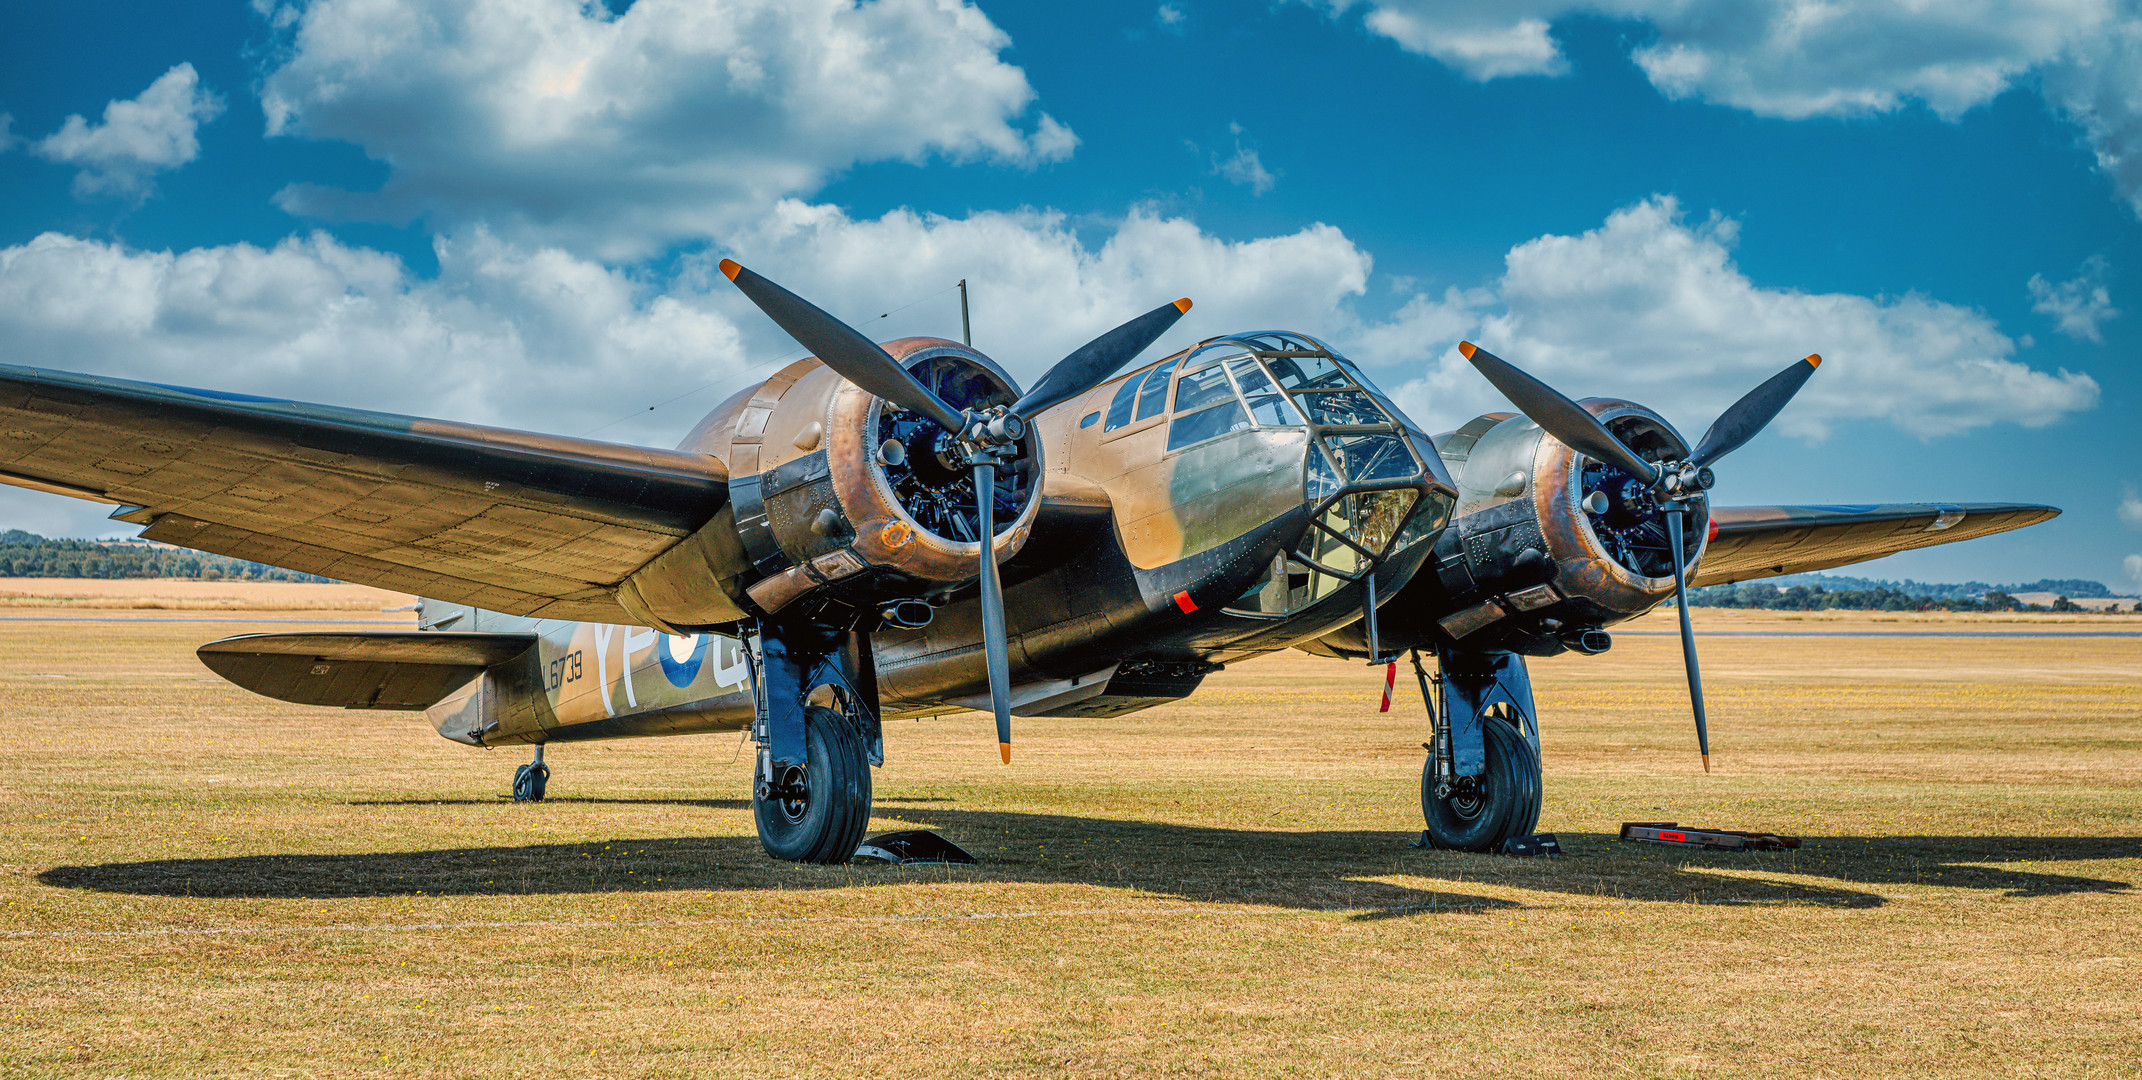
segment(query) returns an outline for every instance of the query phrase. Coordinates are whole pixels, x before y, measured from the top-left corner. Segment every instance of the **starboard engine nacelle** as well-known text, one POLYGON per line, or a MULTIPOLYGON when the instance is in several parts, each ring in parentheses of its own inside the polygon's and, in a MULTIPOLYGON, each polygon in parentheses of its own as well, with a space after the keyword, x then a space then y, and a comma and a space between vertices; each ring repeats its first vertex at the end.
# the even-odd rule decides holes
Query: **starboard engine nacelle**
MULTIPOLYGON (((815 359, 804 359, 717 407, 679 446, 721 459, 729 468, 730 504, 706 528, 629 579, 619 596, 629 609, 666 628, 704 628, 764 615, 825 609, 824 622, 882 613, 905 625, 927 620, 926 604, 941 602, 977 579, 981 548, 975 487, 953 436, 927 418, 855 386, 815 359)), ((884 349, 954 409, 979 409, 1011 402, 1018 392, 999 366, 970 347, 936 338, 909 338, 885 344, 884 349)), ((1035 520, 1042 467, 1039 440, 1029 431, 1020 440, 1017 458, 996 473, 993 546, 1000 564, 1023 548, 1035 520)))
MULTIPOLYGON (((1643 482, 1615 467, 1575 452, 1517 413, 1489 413, 1434 441, 1460 490, 1455 515, 1437 543, 1433 557, 1402 591, 1379 608, 1380 642, 1384 649, 1441 646, 1550 656, 1570 649, 1597 653, 1610 645, 1603 627, 1640 615, 1673 596, 1674 588, 1662 503, 1643 482)), ((1625 400, 1593 398, 1580 403, 1646 460, 1676 460, 1689 454, 1686 442, 1658 413, 1625 400)), ((1692 565, 1707 542, 1708 502, 1695 498, 1695 522, 1684 539, 1684 556, 1692 565)), ((1358 623, 1324 639, 1328 649, 1344 654, 1366 654, 1365 636, 1358 623)))

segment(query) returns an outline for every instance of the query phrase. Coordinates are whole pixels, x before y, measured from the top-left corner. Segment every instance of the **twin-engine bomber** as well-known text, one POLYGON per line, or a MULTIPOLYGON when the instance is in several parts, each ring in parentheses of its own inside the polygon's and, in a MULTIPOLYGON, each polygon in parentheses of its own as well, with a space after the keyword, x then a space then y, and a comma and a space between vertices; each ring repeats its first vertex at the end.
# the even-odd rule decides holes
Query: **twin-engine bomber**
POLYGON ((728 399, 671 451, 21 367, 0 367, 0 482, 109 503, 147 538, 421 596, 418 631, 245 635, 201 646, 202 662, 242 688, 303 705, 422 711, 444 737, 474 746, 533 745, 513 784, 518 799, 544 797, 549 742, 746 729, 757 748, 751 793, 762 846, 775 858, 835 864, 854 854, 869 822, 884 719, 977 710, 993 714, 1003 762, 1011 762, 1013 718, 1110 717, 1185 698, 1223 665, 1287 648, 1381 664, 1411 653, 1432 718, 1420 794, 1429 837, 1439 847, 1488 851, 1535 829, 1541 802, 1539 728, 1524 658, 1608 650, 1614 625, 1676 600, 1702 762, 1710 753, 1686 588, 1826 568, 2025 526, 2057 515, 2052 507, 2004 504, 1711 507, 1712 465, 1762 431, 1817 369, 1818 356, 1793 363, 1726 411, 1693 447, 1659 414, 1631 401, 1569 398, 1468 342, 1462 353, 1517 406, 1431 439, 1349 360, 1315 336, 1278 331, 1226 334, 1119 375, 1191 308, 1183 299, 1134 318, 1059 361, 1029 390, 973 347, 930 337, 877 343, 774 283, 726 260, 721 269, 752 302, 813 354, 728 399))

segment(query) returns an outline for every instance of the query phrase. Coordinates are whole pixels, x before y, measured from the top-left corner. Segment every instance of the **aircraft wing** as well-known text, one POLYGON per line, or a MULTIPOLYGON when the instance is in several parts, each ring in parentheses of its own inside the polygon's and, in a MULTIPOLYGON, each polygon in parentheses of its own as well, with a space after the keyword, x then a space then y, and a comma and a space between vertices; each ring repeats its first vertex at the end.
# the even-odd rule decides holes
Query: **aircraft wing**
POLYGON ((1908 504, 1817 506, 1753 506, 1713 508, 1711 515, 1716 530, 1690 584, 1704 586, 1820 570, 1873 559, 1902 551, 1985 536, 2049 520, 2061 512, 2054 507, 2028 504, 1908 504))
POLYGON ((345 580, 523 615, 614 622, 634 621, 614 602, 614 584, 711 519, 727 500, 726 468, 713 457, 404 416, 0 364, 0 482, 120 505, 113 518, 147 526, 145 538, 345 580))

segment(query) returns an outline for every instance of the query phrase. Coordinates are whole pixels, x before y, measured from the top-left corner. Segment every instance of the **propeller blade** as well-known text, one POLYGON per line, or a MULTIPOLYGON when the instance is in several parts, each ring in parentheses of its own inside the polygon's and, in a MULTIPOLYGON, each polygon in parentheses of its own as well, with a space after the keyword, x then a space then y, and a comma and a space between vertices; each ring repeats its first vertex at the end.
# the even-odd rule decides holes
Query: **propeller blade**
POLYGON ((1186 297, 1137 317, 1087 343, 1056 364, 1010 410, 1016 415, 1027 418, 1083 393, 1113 375, 1170 328, 1193 306, 1186 297))
POLYGON ((974 466, 973 475, 979 509, 982 543, 980 566, 980 596, 985 658, 1001 756, 1004 764, 1009 765, 1011 754, 1008 648, 1005 611, 993 544, 995 466, 985 462, 974 466))
POLYGON ((719 267, 743 294, 823 363, 865 391, 922 414, 952 433, 961 431, 961 417, 911 375, 903 366, 863 334, 775 283, 725 258, 719 267))
POLYGON ((1820 355, 1811 355, 1790 366, 1749 392, 1721 414, 1705 434, 1690 460, 1696 467, 1706 466, 1745 444, 1771 422, 1804 385, 1821 362, 1820 355))
POLYGON ((1654 484, 1660 474, 1659 467, 1635 454, 1585 409, 1550 386, 1471 343, 1461 342, 1458 350, 1528 418, 1569 447, 1654 484))
POLYGON ((1686 595, 1683 539, 1686 504, 1676 504, 1669 507, 1666 517, 1675 583, 1675 597, 1678 608, 1683 652, 1703 767, 1707 774, 1710 770, 1706 717, 1694 636, 1686 595))

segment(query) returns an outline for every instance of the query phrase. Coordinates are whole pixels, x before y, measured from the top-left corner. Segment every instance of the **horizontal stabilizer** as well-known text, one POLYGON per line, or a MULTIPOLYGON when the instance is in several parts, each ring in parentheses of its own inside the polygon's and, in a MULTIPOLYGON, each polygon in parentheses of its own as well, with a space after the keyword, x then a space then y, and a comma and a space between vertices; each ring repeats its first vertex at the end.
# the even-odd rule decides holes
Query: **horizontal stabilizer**
POLYGON ((488 668, 513 659, 535 645, 536 637, 528 634, 384 631, 361 633, 334 632, 244 635, 211 642, 198 648, 197 655, 210 670, 248 691, 292 703, 357 709, 426 710, 488 668))
POLYGON ((1815 571, 1871 560, 1903 551, 1991 535, 2050 520, 2061 512, 2055 507, 2030 504, 1910 504, 1716 507, 1710 512, 1715 530, 1690 584, 1704 586, 1815 571))

